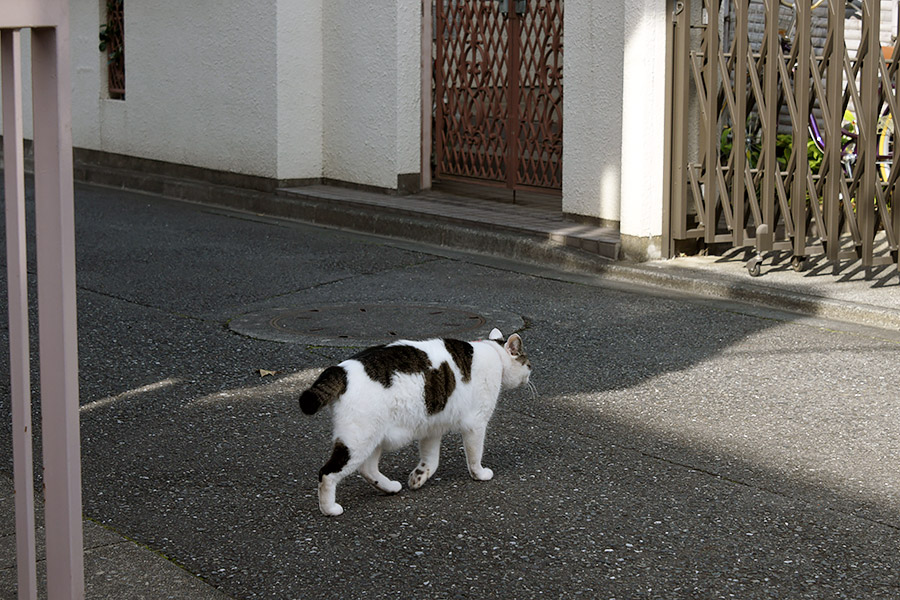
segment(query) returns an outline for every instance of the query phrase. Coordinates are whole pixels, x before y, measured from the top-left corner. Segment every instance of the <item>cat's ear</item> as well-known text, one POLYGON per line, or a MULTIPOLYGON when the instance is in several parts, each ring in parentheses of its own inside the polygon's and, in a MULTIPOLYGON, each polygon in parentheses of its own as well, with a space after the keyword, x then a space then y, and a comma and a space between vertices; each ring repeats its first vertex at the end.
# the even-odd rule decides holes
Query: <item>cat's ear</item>
POLYGON ((506 342, 505 347, 511 356, 518 356, 522 354, 523 348, 523 343, 521 337, 517 334, 512 334, 506 342))
POLYGON ((502 340, 503 336, 501 332, 498 328, 493 328, 489 335, 489 339, 492 340, 502 340))

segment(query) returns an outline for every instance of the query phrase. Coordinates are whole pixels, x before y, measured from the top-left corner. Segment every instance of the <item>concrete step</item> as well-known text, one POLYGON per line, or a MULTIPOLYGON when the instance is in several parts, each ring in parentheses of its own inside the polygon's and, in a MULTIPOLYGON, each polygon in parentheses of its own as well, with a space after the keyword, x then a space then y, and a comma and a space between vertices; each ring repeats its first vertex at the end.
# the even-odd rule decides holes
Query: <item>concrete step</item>
POLYGON ((331 185, 317 184, 266 191, 165 174, 153 169, 143 170, 90 163, 75 163, 75 179, 80 182, 144 192, 177 199, 231 208, 263 215, 295 219, 314 224, 415 241, 568 268, 595 270, 620 257, 621 245, 618 230, 567 220, 560 211, 438 192, 401 195, 331 185))
MULTIPOLYGON (((278 189, 280 196, 347 207, 397 216, 422 219, 432 224, 476 227, 490 232, 517 234, 551 245, 574 248, 612 260, 618 259, 621 247, 618 230, 568 221, 561 212, 459 196, 427 192, 402 196, 320 185, 278 189)), ((386 233, 403 237, 402 232, 386 233)))

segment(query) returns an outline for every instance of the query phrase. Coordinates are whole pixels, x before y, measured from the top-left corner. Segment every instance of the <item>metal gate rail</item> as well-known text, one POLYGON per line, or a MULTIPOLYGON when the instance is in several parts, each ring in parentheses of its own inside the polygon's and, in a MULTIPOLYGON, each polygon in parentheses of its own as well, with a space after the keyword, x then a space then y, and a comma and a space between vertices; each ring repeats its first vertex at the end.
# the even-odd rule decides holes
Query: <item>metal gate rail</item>
POLYGON ((685 0, 675 3, 671 120, 672 158, 670 239, 676 241, 698 239, 708 244, 755 245, 758 255, 747 264, 753 274, 758 274, 762 253, 782 249, 791 252, 795 268, 802 268, 804 257, 823 252, 828 260, 861 259, 863 266, 897 263, 900 213, 893 205, 900 178, 900 165, 894 166, 894 121, 900 107, 897 96, 898 62, 887 57, 900 56, 896 46, 883 49, 879 41, 881 0, 863 0, 857 17, 862 21, 862 36, 858 49, 848 48, 845 33, 846 16, 853 12, 840 0, 824 4, 815 0, 796 0, 792 6, 778 0, 685 0), (814 11, 819 21, 827 21, 827 36, 814 45, 810 32, 814 11), (761 40, 749 30, 752 10, 765 11, 761 40), (720 30, 723 7, 733 19, 733 33, 720 30), (696 140, 692 140, 692 123, 700 124, 696 140))

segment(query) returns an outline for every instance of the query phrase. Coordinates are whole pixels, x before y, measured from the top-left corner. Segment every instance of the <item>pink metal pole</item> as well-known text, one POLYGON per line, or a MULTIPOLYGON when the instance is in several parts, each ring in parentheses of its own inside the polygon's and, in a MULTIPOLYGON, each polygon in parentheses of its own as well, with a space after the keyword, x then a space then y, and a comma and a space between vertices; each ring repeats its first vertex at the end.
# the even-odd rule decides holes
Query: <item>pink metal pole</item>
POLYGON ((18 599, 23 600, 37 599, 32 443, 28 319, 24 175, 21 60, 20 30, 4 29, 0 31, 0 75, 3 105, 4 170, 6 213, 11 402, 12 417, 18 587, 18 599))
MULTIPOLYGON (((70 69, 68 19, 66 14, 55 27, 32 29, 32 67, 34 110, 34 138, 40 363, 44 469, 48 599, 80 600, 84 598, 83 546, 77 356, 73 174, 72 161, 70 69)), ((67 2, 59 2, 62 11, 67 8, 67 2)))

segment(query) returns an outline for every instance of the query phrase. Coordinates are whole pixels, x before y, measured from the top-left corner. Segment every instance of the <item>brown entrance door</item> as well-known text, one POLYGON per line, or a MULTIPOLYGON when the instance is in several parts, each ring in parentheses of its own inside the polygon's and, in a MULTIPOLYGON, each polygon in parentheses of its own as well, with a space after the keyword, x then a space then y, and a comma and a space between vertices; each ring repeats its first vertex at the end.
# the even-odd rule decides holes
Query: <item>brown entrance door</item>
POLYGON ((457 179, 500 185, 512 189, 562 190, 562 90, 563 0, 436 0, 435 12, 434 87, 435 97, 434 147, 435 157, 434 174, 436 179, 457 179))

